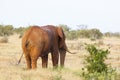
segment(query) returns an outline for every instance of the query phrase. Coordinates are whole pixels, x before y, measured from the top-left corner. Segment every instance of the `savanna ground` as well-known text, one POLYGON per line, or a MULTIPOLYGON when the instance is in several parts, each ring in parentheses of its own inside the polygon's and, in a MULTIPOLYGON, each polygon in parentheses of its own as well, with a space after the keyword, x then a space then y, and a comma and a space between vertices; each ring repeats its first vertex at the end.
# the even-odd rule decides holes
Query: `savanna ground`
POLYGON ((84 48, 84 43, 96 43, 96 45, 98 45, 102 48, 108 49, 110 46, 110 53, 108 56, 108 60, 107 58, 106 63, 112 67, 117 70, 118 73, 120 73, 120 38, 104 38, 100 40, 92 41, 88 39, 71 40, 72 41, 68 40, 66 42, 68 47, 71 52, 76 52, 76 54, 71 54, 67 53, 66 57, 65 68, 61 69, 59 67, 56 71, 56 69, 53 69, 51 59, 51 55, 49 55, 49 61, 48 68, 46 69, 42 69, 41 64, 41 59, 39 58, 37 66, 38 68, 35 70, 26 70, 26 65, 25 58, 23 57, 21 62, 18 66, 17 63, 22 53, 21 44, 21 39, 19 39, 19 35, 15 35, 17 34, 8 37, 9 40, 8 43, 0 43, 0 80, 83 80, 82 77, 83 76, 80 76, 82 68, 83 68, 85 63, 84 61, 85 55, 89 54, 88 53, 84 48))

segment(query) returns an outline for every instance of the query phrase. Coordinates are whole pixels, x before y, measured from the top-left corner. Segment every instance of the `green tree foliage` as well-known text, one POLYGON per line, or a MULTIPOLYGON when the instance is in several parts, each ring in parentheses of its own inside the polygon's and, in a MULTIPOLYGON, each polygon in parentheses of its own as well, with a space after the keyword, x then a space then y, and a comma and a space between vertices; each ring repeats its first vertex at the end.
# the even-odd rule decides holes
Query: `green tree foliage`
POLYGON ((80 38, 90 38, 90 31, 86 29, 81 29, 83 30, 79 30, 77 31, 79 39, 80 38))
POLYGON ((104 33, 104 36, 107 37, 119 37, 120 39, 120 32, 111 33, 113 32, 111 32, 108 32, 104 33))
POLYGON ((111 33, 110 32, 106 32, 105 34, 104 32, 104 36, 109 37, 111 37, 111 33))
POLYGON ((8 36, 13 34, 13 29, 14 29, 12 25, 0 25, 0 36, 6 36, 4 35, 8 36))
POLYGON ((0 25, 0 36, 3 36, 4 35, 3 30, 3 25, 0 25))
POLYGON ((76 31, 74 30, 70 31, 67 33, 67 39, 71 40, 78 39, 78 36, 76 31))
POLYGON ((23 32, 28 28, 22 27, 18 27, 20 28, 15 28, 14 31, 15 32, 18 34, 23 34, 23 32))
POLYGON ((21 38, 26 30, 31 26, 27 27, 22 27, 16 28, 15 27, 14 32, 20 35, 19 38, 21 38))
POLYGON ((91 29, 90 32, 90 36, 91 38, 100 39, 103 35, 100 31, 99 29, 91 29))
POLYGON ((63 24, 59 24, 60 28, 61 26, 65 33, 66 32, 70 31, 70 29, 67 25, 63 24))
MULTIPOLYGON (((98 39, 102 38, 103 35, 100 31, 101 30, 94 28, 96 29, 87 29, 87 25, 79 25, 79 29, 75 30, 73 30, 68 26, 64 24, 61 24, 57 26, 63 27, 61 28, 63 29, 67 39, 74 40, 74 39, 83 38, 88 38, 92 40, 98 39)), ((21 38, 24 32, 25 31, 30 27, 20 27, 16 28, 11 25, 0 25, 0 36, 5 36, 6 35, 7 36, 12 35, 15 31, 15 33, 20 34, 21 38)), ((120 33, 118 32, 115 33, 107 32, 105 34, 104 32, 104 36, 107 37, 120 37, 120 33)))
POLYGON ((104 35, 97 29, 80 29, 82 30, 78 30, 77 32, 79 36, 77 37, 84 38, 90 38, 99 39, 104 35))
POLYGON ((75 30, 71 30, 67 25, 61 24, 58 26, 62 27, 63 30, 65 34, 67 39, 72 40, 77 38, 77 32, 75 30))
POLYGON ((62 24, 58 25, 61 26, 63 29, 65 33, 67 39, 74 40, 74 39, 83 38, 88 38, 92 39, 90 38, 94 39, 98 39, 102 38, 103 34, 101 33, 99 29, 90 29, 84 28, 76 30, 72 30, 66 25, 62 24))
POLYGON ((29 27, 23 27, 15 28, 11 25, 0 25, 0 36, 8 36, 13 34, 14 33, 20 34, 21 37, 23 34, 29 27))

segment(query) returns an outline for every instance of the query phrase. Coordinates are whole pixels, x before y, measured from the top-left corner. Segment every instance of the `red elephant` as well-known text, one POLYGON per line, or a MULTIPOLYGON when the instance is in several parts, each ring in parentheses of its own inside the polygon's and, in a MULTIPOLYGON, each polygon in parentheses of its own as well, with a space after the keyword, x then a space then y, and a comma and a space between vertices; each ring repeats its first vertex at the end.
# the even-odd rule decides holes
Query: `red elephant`
POLYGON ((43 68, 47 68, 48 62, 48 53, 51 52, 52 58, 52 62, 54 67, 58 66, 59 54, 60 56, 60 65, 63 66, 64 66, 65 57, 66 53, 66 51, 68 51, 65 41, 65 35, 61 27, 57 27, 52 25, 49 25, 45 26, 33 26, 28 29, 24 34, 22 38, 22 49, 26 59, 27 64, 27 68, 30 69, 35 69, 37 66, 37 60, 40 56, 42 60, 42 66, 43 68))

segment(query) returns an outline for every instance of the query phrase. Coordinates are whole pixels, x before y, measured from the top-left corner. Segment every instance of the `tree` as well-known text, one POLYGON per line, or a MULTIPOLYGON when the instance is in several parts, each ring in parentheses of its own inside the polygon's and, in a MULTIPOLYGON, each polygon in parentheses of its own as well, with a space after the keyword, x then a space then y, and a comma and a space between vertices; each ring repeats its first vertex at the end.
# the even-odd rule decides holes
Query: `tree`
POLYGON ((66 32, 70 31, 70 29, 67 25, 63 24, 59 24, 60 27, 62 27, 62 29, 66 32))
POLYGON ((93 28, 95 29, 91 29, 90 32, 90 38, 99 39, 104 35, 99 31, 101 30, 97 29, 93 28))
POLYGON ((9 35, 13 34, 13 29, 14 29, 12 25, 0 25, 0 36, 5 36, 5 35, 9 36, 9 35))

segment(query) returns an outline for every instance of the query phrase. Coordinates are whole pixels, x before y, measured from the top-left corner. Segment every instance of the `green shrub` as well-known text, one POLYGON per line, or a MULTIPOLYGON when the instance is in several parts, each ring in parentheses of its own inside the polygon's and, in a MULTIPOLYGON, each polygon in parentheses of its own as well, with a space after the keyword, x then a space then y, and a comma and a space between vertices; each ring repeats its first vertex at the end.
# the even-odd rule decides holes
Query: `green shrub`
POLYGON ((78 38, 77 34, 78 33, 74 30, 67 32, 67 34, 66 38, 70 40, 74 40, 78 38))
POLYGON ((0 25, 0 36, 8 36, 13 34, 13 29, 14 29, 12 25, 0 25))
POLYGON ((23 27, 15 28, 14 31, 15 33, 19 34, 19 38, 23 38, 22 37, 25 31, 31 27, 31 26, 27 27, 23 27))
POLYGON ((85 59, 86 63, 86 65, 83 69, 82 67, 83 72, 82 75, 83 76, 85 80, 116 80, 116 77, 118 77, 116 71, 117 70, 115 70, 110 67, 108 67, 108 65, 104 63, 104 62, 107 57, 107 56, 110 52, 107 50, 109 49, 105 50, 96 48, 96 46, 92 44, 86 44, 86 49, 89 53, 88 57, 87 55, 85 59))
POLYGON ((120 38, 120 32, 114 32, 116 33, 109 32, 104 33, 104 36, 107 37, 116 37, 120 38))
POLYGON ((86 49, 89 53, 90 55, 86 57, 86 62, 88 63, 86 67, 90 74, 91 73, 97 72, 100 73, 104 71, 107 71, 107 66, 104 62, 104 61, 107 56, 108 53, 109 55, 109 51, 108 50, 98 49, 93 45, 88 44, 86 48, 86 49))

